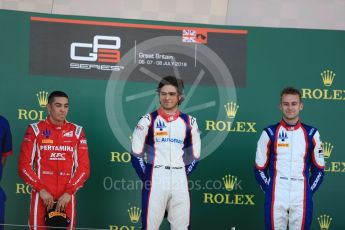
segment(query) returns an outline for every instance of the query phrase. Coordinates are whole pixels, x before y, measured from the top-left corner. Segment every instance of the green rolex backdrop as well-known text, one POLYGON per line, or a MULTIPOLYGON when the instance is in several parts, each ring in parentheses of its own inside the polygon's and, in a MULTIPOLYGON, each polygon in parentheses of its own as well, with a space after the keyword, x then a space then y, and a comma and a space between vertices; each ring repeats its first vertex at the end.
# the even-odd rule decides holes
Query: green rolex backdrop
MULTIPOLYGON (((99 18, 93 18, 27 13, 1 10, 0 15, 1 48, 0 61, 0 114, 8 118, 12 130, 14 154, 9 158, 5 168, 1 185, 7 193, 6 210, 6 229, 25 229, 27 224, 31 189, 19 178, 17 164, 22 138, 28 124, 44 119, 47 115, 45 106, 47 94, 55 90, 65 91, 70 97, 69 120, 84 127, 88 141, 91 166, 91 177, 77 193, 77 227, 91 229, 140 229, 141 204, 140 199, 142 185, 130 163, 130 140, 132 131, 140 117, 158 107, 158 98, 155 91, 158 82, 162 76, 173 75, 180 77, 185 81, 185 100, 181 106, 181 110, 196 117, 202 136, 202 159, 198 167, 191 175, 189 184, 192 200, 192 212, 191 217, 193 229, 264 229, 263 203, 264 195, 255 181, 253 173, 256 144, 263 128, 280 120, 279 97, 280 90, 286 86, 294 86, 302 91, 304 106, 300 120, 319 129, 324 146, 326 165, 326 174, 323 184, 314 196, 314 211, 312 229, 344 229, 345 225, 342 208, 345 204, 345 187, 341 185, 345 177, 345 145, 343 141, 345 93, 345 31, 339 31, 212 26, 99 18)), ((165 219, 161 229, 170 229, 165 219)))

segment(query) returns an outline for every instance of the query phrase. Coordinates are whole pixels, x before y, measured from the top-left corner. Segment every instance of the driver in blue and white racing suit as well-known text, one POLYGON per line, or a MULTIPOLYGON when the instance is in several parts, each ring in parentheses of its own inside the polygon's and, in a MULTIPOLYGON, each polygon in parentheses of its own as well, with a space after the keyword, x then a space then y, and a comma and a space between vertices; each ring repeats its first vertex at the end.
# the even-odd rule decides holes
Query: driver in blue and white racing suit
POLYGON ((132 164, 138 175, 144 183, 142 194, 142 229, 158 230, 163 219, 165 211, 167 211, 171 229, 176 230, 186 230, 190 228, 190 211, 191 207, 187 176, 195 169, 200 155, 201 142, 197 123, 195 118, 179 111, 178 107, 183 99, 183 81, 172 76, 167 76, 160 81, 157 91, 158 91, 161 105, 159 109, 142 117, 135 128, 132 139, 132 164))
POLYGON ((255 161, 255 175, 258 182, 265 194, 265 230, 286 230, 288 225, 290 230, 306 230, 310 229, 312 219, 313 205, 313 194, 318 188, 323 180, 324 172, 324 159, 322 145, 320 139, 320 135, 317 129, 300 122, 299 117, 299 113, 303 108, 300 92, 296 89, 289 87, 281 91, 281 97, 280 108, 284 117, 279 123, 270 126, 264 129, 258 142, 255 161))

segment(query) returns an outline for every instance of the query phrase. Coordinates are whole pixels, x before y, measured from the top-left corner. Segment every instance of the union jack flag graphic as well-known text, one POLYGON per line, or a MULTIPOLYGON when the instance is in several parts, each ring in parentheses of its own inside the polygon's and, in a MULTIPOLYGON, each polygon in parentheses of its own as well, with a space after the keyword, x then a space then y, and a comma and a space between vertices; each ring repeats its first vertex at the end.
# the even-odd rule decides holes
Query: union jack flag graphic
POLYGON ((182 42, 187 43, 194 43, 203 44, 207 44, 207 30, 197 28, 199 29, 183 29, 182 32, 182 42))
POLYGON ((182 42, 192 43, 196 43, 196 34, 197 36, 196 30, 194 30, 184 29, 182 32, 182 42))

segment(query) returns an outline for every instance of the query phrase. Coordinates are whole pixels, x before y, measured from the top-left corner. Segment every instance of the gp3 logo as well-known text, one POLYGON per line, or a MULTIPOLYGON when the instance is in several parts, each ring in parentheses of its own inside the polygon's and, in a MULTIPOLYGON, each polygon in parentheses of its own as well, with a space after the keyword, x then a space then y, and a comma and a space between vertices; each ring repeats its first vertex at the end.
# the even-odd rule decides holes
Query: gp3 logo
POLYGON ((72 60, 81 61, 86 61, 95 62, 97 61, 101 63, 116 63, 120 62, 120 53, 121 41, 120 37, 114 36, 108 36, 96 35, 93 39, 93 43, 84 43, 72 42, 70 50, 70 56, 72 60), (86 48, 91 48, 92 52, 88 53, 88 56, 77 55, 77 51, 79 51, 86 48), (106 41, 113 44, 102 44, 101 41, 106 41))

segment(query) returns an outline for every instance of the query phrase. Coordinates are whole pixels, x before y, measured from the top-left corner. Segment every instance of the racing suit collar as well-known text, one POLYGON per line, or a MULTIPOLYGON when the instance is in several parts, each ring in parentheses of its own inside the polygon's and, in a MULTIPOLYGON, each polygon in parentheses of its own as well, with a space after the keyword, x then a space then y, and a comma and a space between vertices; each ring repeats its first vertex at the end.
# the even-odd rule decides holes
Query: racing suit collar
POLYGON ((61 130, 66 124, 67 123, 66 119, 63 124, 64 125, 59 126, 61 125, 56 125, 51 122, 49 114, 46 119, 46 123, 50 126, 57 130, 61 130))
POLYGON ((280 121, 280 124, 287 130, 295 130, 301 127, 301 122, 299 121, 297 121, 297 123, 293 125, 289 124, 283 119, 280 121))
POLYGON ((159 108, 158 110, 158 114, 164 119, 168 122, 170 122, 175 120, 180 116, 180 112, 178 109, 174 115, 170 115, 165 112, 162 108, 159 108))

